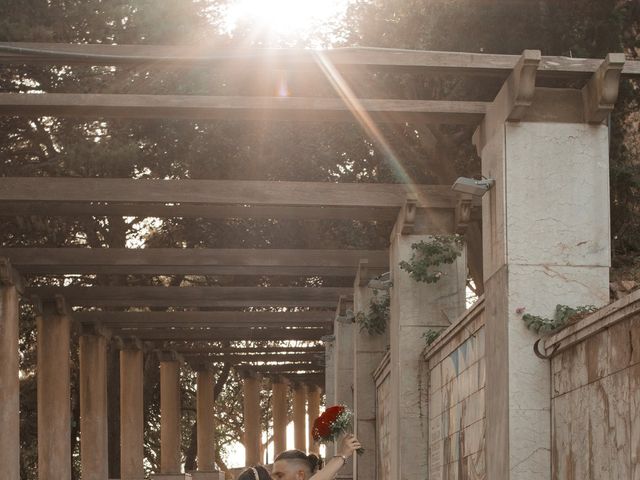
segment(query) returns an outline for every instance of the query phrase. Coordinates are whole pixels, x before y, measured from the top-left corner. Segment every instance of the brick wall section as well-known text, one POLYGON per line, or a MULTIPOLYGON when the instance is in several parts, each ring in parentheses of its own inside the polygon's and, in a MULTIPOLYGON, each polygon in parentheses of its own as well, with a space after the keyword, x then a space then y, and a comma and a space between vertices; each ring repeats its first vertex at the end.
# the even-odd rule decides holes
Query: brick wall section
POLYGON ((443 331, 436 341, 424 351, 424 356, 429 372, 428 401, 429 447, 429 480, 471 480, 486 479, 484 442, 485 426, 485 372, 484 349, 485 341, 484 318, 484 301, 481 299, 450 327, 443 331))
POLYGON ((546 339, 544 346, 547 353, 551 354, 552 382, 552 476, 553 480, 592 479, 640 479, 640 290, 575 323, 546 339))
POLYGON ((387 353, 374 373, 374 378, 376 382, 376 455, 377 461, 376 474, 376 480, 393 480, 390 473, 391 469, 390 456, 391 449, 390 440, 390 362, 390 355, 387 353))

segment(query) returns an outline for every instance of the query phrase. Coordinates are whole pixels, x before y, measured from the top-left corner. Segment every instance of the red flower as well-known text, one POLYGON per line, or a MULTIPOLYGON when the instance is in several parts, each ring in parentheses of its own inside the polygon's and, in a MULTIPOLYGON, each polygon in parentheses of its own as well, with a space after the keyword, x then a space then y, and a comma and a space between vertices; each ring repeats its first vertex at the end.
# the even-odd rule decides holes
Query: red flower
POLYGON ((327 408, 314 422, 312 430, 312 434, 315 441, 325 440, 325 441, 331 438, 333 433, 333 425, 338 417, 344 412, 344 406, 338 405, 327 408))

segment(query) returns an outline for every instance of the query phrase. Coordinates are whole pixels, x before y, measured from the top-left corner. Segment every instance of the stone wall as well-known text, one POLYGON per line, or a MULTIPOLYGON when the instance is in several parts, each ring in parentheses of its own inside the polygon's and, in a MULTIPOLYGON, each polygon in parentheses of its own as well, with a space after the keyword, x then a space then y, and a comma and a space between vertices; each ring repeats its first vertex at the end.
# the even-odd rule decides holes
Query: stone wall
POLYGON ((391 452, 390 423, 391 410, 390 399, 390 355, 388 352, 382 360, 374 375, 376 383, 376 438, 377 476, 376 480, 393 480, 391 477, 391 469, 390 456, 391 452))
POLYGON ((485 359, 484 299, 479 299, 474 306, 448 328, 442 332, 435 342, 425 350, 424 355, 429 373, 428 400, 429 447, 429 480, 473 480, 486 479, 484 442, 485 434, 485 359))
POLYGON ((546 354, 551 354, 552 388, 552 476, 553 480, 592 479, 640 479, 640 290, 569 326, 547 339, 545 345, 546 354))

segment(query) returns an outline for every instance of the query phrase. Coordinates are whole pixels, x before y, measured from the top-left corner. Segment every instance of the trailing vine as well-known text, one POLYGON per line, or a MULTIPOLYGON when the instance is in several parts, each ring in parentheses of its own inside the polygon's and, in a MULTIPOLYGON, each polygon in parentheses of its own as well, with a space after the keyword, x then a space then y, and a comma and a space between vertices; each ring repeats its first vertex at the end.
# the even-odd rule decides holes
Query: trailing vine
POLYGON ((382 334, 386 331, 386 327, 390 314, 390 297, 388 293, 379 294, 378 290, 374 290, 374 295, 370 302, 368 312, 366 313, 361 311, 356 314, 356 321, 358 322, 361 331, 366 331, 370 335, 378 335, 382 334))
MULTIPOLYGON (((533 331, 539 334, 549 333, 563 327, 569 323, 580 319, 596 311, 596 307, 592 305, 572 307, 557 304, 554 315, 552 319, 538 316, 527 313, 523 314, 522 318, 528 328, 533 331)), ((525 309, 519 309, 515 312, 520 313, 525 309)))
POLYGON ((463 244, 461 235, 435 235, 431 240, 418 242, 411 245, 413 252, 409 261, 401 261, 399 265, 401 269, 406 270, 415 281, 429 283, 435 283, 444 275, 443 271, 437 268, 441 264, 451 264, 461 255, 463 244))

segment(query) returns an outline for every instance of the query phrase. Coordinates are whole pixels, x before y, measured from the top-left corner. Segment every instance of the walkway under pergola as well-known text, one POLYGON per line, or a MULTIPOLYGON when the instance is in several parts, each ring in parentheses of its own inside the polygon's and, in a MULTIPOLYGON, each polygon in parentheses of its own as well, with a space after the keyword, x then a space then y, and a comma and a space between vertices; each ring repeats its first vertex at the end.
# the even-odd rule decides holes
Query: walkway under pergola
MULTIPOLYGON (((198 372, 198 469, 193 478, 218 478, 213 453, 213 363, 230 362, 244 375, 246 463, 260 462, 259 388, 261 375, 272 378, 275 451, 285 449, 286 397, 292 387, 297 447, 306 448, 305 401, 312 420, 319 410, 321 389, 325 389, 324 341, 330 341, 348 304, 353 302, 353 287, 156 286, 31 287, 33 277, 71 274, 168 275, 343 277, 361 287, 390 268, 390 250, 358 250, 347 246, 342 250, 302 249, 164 249, 0 248, 3 301, 0 316, 0 384, 1 400, 0 461, 7 478, 19 478, 18 371, 18 294, 38 310, 38 468, 40 480, 70 479, 69 341, 72 325, 80 327, 81 450, 83 479, 107 479, 106 347, 116 341, 121 349, 121 479, 143 479, 142 406, 142 353, 157 350, 161 367, 161 472, 180 478, 178 378, 184 360, 198 372), (241 341, 255 341, 264 346, 242 346, 241 341)), ((171 118, 241 120, 359 122, 371 134, 380 123, 478 126, 476 141, 479 146, 493 133, 486 126, 507 107, 513 121, 529 116, 560 115, 567 104, 584 103, 586 122, 600 123, 611 110, 616 97, 606 87, 610 76, 640 75, 640 67, 613 53, 604 61, 541 56, 532 50, 518 56, 357 48, 325 51, 194 51, 184 47, 0 43, 0 63, 15 65, 45 64, 58 65, 204 65, 237 71, 270 70, 301 71, 338 78, 346 71, 385 71, 493 79, 502 90, 494 102, 406 99, 358 99, 338 91, 335 98, 261 97, 229 97, 76 93, 0 94, 0 115, 102 118, 171 118), (535 83, 552 85, 543 110, 526 110, 533 102, 535 83)), ((163 180, 94 178, 2 177, 0 181, 0 216, 99 216, 357 220, 390 223, 390 249, 401 235, 463 234, 467 243, 467 264, 482 290, 481 200, 454 192, 450 185, 362 184, 231 180, 163 180)))

